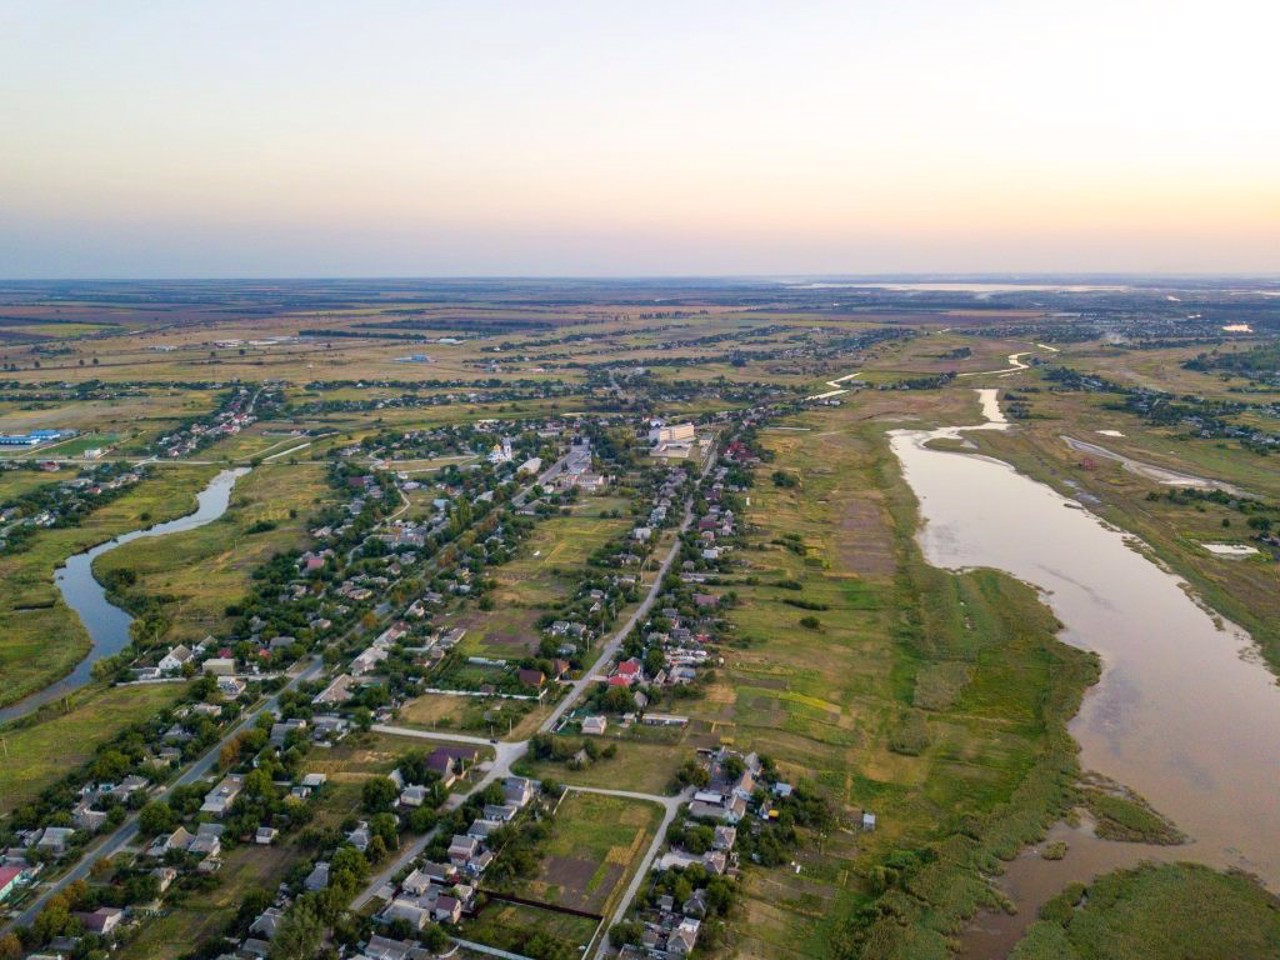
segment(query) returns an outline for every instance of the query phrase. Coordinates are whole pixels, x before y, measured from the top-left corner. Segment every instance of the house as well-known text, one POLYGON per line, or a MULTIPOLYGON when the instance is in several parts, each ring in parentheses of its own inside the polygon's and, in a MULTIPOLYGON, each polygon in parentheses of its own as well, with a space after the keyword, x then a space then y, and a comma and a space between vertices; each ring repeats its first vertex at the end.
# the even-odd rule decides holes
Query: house
POLYGON ((342 674, 337 677, 319 694, 312 700, 312 704, 342 703, 351 699, 353 693, 350 689, 354 682, 352 677, 348 674, 342 674))
POLYGON ((158 857, 172 850, 186 851, 194 838, 184 827, 179 826, 169 835, 165 837, 157 837, 148 851, 149 856, 158 857))
POLYGON ((443 923, 457 923, 461 919, 462 911, 462 904, 457 898, 444 894, 437 899, 433 915, 436 922, 443 923))
POLYGON ((643 669, 642 664, 637 658, 631 658, 618 664, 616 675, 627 678, 628 682, 633 682, 643 680, 643 669))
POLYGON ((539 670, 522 668, 517 671, 517 677, 522 684, 532 687, 537 690, 541 690, 545 682, 545 675, 539 670))
POLYGON ((161 673, 171 674, 180 672, 193 659, 193 651, 184 645, 178 645, 170 650, 158 663, 158 668, 161 673))
POLYGON ((536 783, 528 778, 518 777, 508 777, 503 780, 504 801, 522 807, 528 803, 536 793, 536 783))
POLYGON ((23 876, 23 871, 20 867, 6 866, 0 866, 0 901, 2 901, 11 894, 16 891, 19 879, 23 876))
POLYGON ((431 922, 431 912, 411 900, 396 898, 383 912, 382 917, 389 921, 404 920, 412 930, 421 931, 431 922))
POLYGON ((346 840, 359 851, 363 853, 367 850, 372 838, 372 834, 366 821, 359 821, 356 828, 346 835, 346 840))
POLYGON ((326 888, 329 882, 329 863, 325 862, 318 862, 304 881, 304 888, 309 892, 317 892, 326 888))
POLYGON ((76 831, 71 828, 48 827, 43 832, 40 838, 35 845, 37 849, 59 855, 63 854, 69 841, 76 831))
POLYGON ((426 861, 417 870, 437 885, 446 886, 452 885, 458 876, 457 868, 451 864, 437 863, 426 861))
POLYGON ((408 807, 421 807, 430 796, 430 792, 427 787, 420 785, 409 785, 401 793, 399 797, 399 804, 408 807))
POLYGON ((701 922, 694 918, 684 918, 671 933, 668 942, 668 955, 676 957, 686 957, 692 952, 695 946, 701 922))
POLYGON ((187 847, 187 852, 205 857, 210 860, 217 860, 221 852, 221 841, 219 835, 210 833, 198 833, 187 847))
POLYGON ((690 804, 688 812, 690 816, 699 819, 715 819, 723 823, 736 824, 746 815, 746 801, 741 797, 735 796, 719 803, 713 803, 696 799, 690 804))
POLYGON ((877 820, 876 814, 870 812, 864 811, 862 818, 862 830, 869 832, 876 830, 877 820))
POLYGON ((480 839, 473 836, 454 835, 448 850, 448 855, 451 863, 460 866, 464 865, 480 851, 480 839))
POLYGON ((691 896, 681 905, 681 912, 687 917, 704 918, 707 911, 706 892, 705 888, 695 890, 691 896))
POLYGON ((732 826, 718 826, 714 828, 713 849, 719 851, 726 851, 731 850, 736 841, 736 828, 732 826))
POLYGON ((401 890, 413 896, 421 896, 431 889, 434 879, 421 869, 416 869, 401 882, 401 890))
POLYGON ((101 907, 90 913, 77 913, 76 916, 82 923, 86 932, 97 934, 106 937, 110 936, 122 922, 124 918, 124 912, 121 908, 109 907, 101 907))
POLYGON ((254 839, 255 844, 260 845, 272 845, 278 836, 278 830, 274 828, 266 826, 262 826, 256 831, 254 839))
POLYGON ((501 822, 493 820, 481 819, 476 819, 470 826, 467 832, 467 836, 483 840, 487 838, 494 832, 504 826, 501 822))
POLYGON ((220 818, 227 813, 242 789, 244 776, 232 774, 224 778, 214 789, 207 793, 200 809, 201 813, 210 813, 220 818))
POLYGON ((602 715, 587 716, 582 722, 582 733, 585 735, 602 735, 606 732, 607 722, 606 717, 602 715))
POLYGON ((426 765, 429 770, 440 776, 446 787, 451 785, 456 779, 458 774, 465 771, 468 765, 474 762, 477 752, 476 748, 466 747, 440 747, 433 751, 426 759, 426 765))
POLYGON ((285 744, 290 734, 296 731, 305 731, 307 727, 307 720, 296 718, 273 724, 270 729, 269 744, 281 749, 285 744))
POLYGON ((77 828, 91 832, 96 831, 107 822, 108 816, 106 812, 92 809, 92 801, 87 798, 77 803, 72 812, 72 822, 77 828))
POLYGON ((268 941, 272 940, 276 934, 284 918, 284 912, 277 907, 268 907, 263 913, 256 918, 249 928, 249 933, 260 937, 268 941))
POLYGON ((312 736, 313 740, 324 745, 336 742, 344 737, 351 730, 351 723, 347 719, 334 715, 327 714, 312 717, 312 736))
POLYGON ((506 823, 512 821, 519 811, 519 807, 514 804, 494 805, 486 804, 483 810, 483 815, 484 819, 506 823))
POLYGON ((374 933, 369 939, 360 954, 358 960, 429 960, 434 955, 425 948, 413 942, 405 940, 394 940, 374 933))
POLYGON ((217 681, 217 687, 220 694, 227 699, 238 699, 245 691, 247 686, 246 682, 238 678, 231 676, 218 676, 217 681))
POLYGON ((231 657, 214 657, 206 660, 201 664, 202 672, 207 675, 222 676, 229 676, 235 673, 235 659, 231 657))

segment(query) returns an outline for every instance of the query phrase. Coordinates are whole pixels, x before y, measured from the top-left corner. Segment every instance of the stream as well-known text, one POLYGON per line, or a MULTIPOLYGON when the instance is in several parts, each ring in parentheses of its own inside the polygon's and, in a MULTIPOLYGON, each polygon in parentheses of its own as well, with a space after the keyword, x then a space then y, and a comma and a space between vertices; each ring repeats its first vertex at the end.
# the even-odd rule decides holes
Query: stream
POLYGON ((1017 916, 981 915, 963 937, 962 957, 1005 957, 1043 902, 1068 884, 1147 859, 1200 861, 1217 868, 1237 867, 1258 875, 1271 889, 1280 888, 1280 691, 1246 633, 1197 604, 1184 582, 1148 558, 1136 538, 1115 529, 1067 498, 990 457, 928 449, 930 439, 962 439, 964 431, 1008 429, 992 389, 979 392, 986 423, 978 426, 892 432, 891 445, 920 504, 922 548, 929 563, 945 569, 997 568, 1033 585, 1064 626, 1062 641, 1097 652, 1104 663, 1101 681, 1088 691, 1069 730, 1081 746, 1080 765, 1132 788, 1193 839, 1187 845, 1163 847, 1100 841, 1087 830, 1058 825, 1048 839, 1066 839, 1070 848, 1065 860, 1049 862, 1030 850, 1009 866, 1000 884, 1019 907, 1017 916))
POLYGON ((56 700, 91 682, 93 665, 99 660, 119 652, 130 642, 129 629, 132 619, 128 613, 108 601, 104 587, 93 577, 92 564, 99 556, 135 540, 188 531, 205 525, 221 517, 227 510, 236 480, 249 472, 249 467, 221 471, 197 496, 197 508, 192 514, 147 528, 131 531, 72 556, 55 573, 55 582, 65 602, 77 613, 90 636, 92 649, 70 674, 38 692, 0 710, 0 723, 13 720, 31 713, 42 705, 56 700))

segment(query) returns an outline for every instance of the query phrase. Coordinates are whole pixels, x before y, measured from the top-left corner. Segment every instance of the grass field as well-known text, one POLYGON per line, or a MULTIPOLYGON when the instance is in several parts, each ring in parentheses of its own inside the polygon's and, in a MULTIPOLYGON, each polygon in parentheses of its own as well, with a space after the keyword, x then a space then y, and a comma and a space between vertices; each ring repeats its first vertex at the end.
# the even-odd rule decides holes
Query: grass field
POLYGON ((517 953, 531 935, 541 935, 576 946, 588 944, 598 925, 596 921, 521 904, 508 903, 494 900, 487 905, 479 917, 466 922, 463 936, 471 941, 517 953))
MULTIPOLYGON (((659 795, 667 793, 685 750, 683 736, 668 743, 646 743, 625 739, 597 738, 597 746, 615 745, 618 753, 612 758, 602 758, 578 770, 570 769, 566 764, 549 761, 526 761, 520 766, 525 775, 538 779, 547 778, 571 785, 623 790, 659 795)), ((583 738, 570 736, 565 739, 577 745, 583 738)))
POLYGON ((546 606, 568 595, 577 574, 591 553, 632 526, 630 518, 604 519, 598 515, 601 508, 589 502, 576 508, 573 516, 552 518, 539 522, 516 558, 496 571, 500 587, 494 597, 499 605, 546 606))
POLYGON ((5 813, 35 797, 41 790, 93 756, 95 748, 132 723, 146 719, 175 702, 183 693, 185 684, 156 684, 152 685, 107 688, 92 686, 71 696, 69 712, 52 716, 43 711, 36 718, 24 719, 19 726, 0 728, 4 760, 0 764, 0 813, 5 813))
POLYGON ((551 701, 513 700, 491 697, 454 696, 446 694, 424 694, 405 703, 400 709, 398 722, 407 726, 443 732, 454 730, 472 735, 481 734, 505 740, 523 740, 532 735, 544 719, 554 708, 551 701))
POLYGON ((26 551, 0 558, 0 704, 12 702, 68 673, 89 649, 89 639, 77 616, 63 603, 53 581, 54 571, 69 556, 124 532, 189 513, 196 508, 195 494, 215 472, 217 468, 185 466, 159 470, 117 499, 90 513, 77 528, 40 530, 26 551))
POLYGON ((7 502, 45 486, 53 486, 71 475, 67 474, 58 475, 35 470, 12 469, 0 472, 0 503, 7 502))

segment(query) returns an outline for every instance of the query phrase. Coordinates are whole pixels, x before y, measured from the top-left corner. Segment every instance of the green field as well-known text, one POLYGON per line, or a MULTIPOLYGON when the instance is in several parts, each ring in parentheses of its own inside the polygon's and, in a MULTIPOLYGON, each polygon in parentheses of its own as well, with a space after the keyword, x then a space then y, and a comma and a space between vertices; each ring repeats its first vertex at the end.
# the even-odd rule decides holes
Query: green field
MULTIPOLYGON (((623 790, 660 795, 667 794, 684 751, 679 741, 659 744, 640 742, 624 738, 619 740, 606 736, 593 738, 599 748, 616 744, 617 754, 612 758, 602 758, 578 770, 570 769, 566 764, 549 761, 526 761, 522 766, 529 776, 539 779, 548 778, 565 784, 623 790)), ((570 736, 563 738, 574 744, 580 743, 583 738, 570 736)))
POLYGON ((601 509, 622 508, 618 498, 608 498, 604 507, 592 497, 574 508, 574 515, 553 517, 539 522, 516 558, 496 572, 500 586, 495 598, 498 603, 525 606, 545 606, 561 599, 569 593, 579 571, 593 551, 634 526, 629 514, 620 519, 606 519, 599 516, 601 509))
POLYGON ((466 923, 464 929, 464 937, 475 942, 517 953, 531 937, 546 937, 576 946, 589 943, 598 925, 596 921, 521 904, 493 900, 484 909, 480 916, 466 923))

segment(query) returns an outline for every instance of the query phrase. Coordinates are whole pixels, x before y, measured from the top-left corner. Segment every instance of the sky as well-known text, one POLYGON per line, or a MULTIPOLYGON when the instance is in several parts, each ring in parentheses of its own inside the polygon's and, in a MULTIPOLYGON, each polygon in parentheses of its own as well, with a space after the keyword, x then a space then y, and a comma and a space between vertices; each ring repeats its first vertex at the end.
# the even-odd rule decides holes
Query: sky
POLYGON ((0 277, 526 276, 797 275, 903 272, 1111 272, 1280 273, 1280 6, 1267 0, 1077 0, 921 0, 814 2, 390 0, 216 0, 0 0, 0 277))

